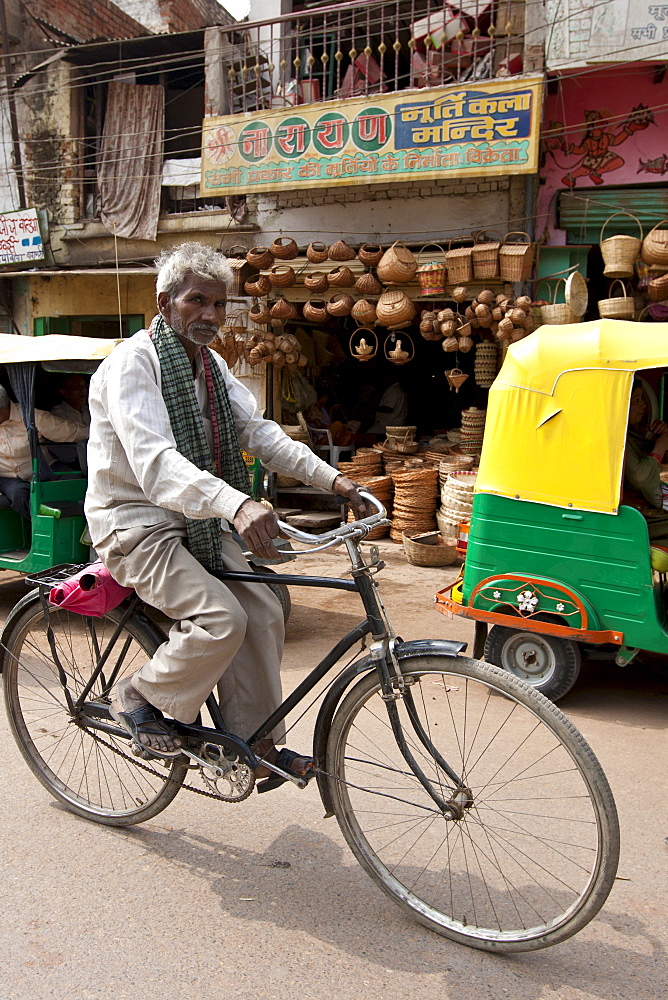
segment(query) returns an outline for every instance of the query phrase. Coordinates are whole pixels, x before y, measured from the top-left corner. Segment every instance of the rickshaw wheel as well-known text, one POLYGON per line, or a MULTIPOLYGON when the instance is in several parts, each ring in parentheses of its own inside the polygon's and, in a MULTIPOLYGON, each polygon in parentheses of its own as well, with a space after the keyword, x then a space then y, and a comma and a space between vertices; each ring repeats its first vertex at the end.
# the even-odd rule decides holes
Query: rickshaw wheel
POLYGON ((579 675, 581 662, 580 649, 575 641, 525 630, 496 625, 491 629, 485 645, 485 658, 487 662, 495 664, 541 692, 545 696, 555 702, 562 698, 571 690, 579 675))

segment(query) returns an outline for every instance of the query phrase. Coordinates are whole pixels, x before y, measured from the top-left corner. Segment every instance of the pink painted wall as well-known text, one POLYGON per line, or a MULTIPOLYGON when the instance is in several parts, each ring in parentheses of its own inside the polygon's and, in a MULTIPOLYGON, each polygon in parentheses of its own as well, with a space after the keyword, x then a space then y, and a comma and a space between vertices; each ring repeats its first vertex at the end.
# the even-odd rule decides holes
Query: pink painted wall
POLYGON ((560 80, 557 94, 547 94, 543 118, 543 165, 541 169, 536 224, 536 237, 548 232, 548 243, 565 244, 565 231, 555 228, 556 193, 563 190, 575 191, 612 185, 633 185, 662 182, 668 174, 668 73, 662 82, 653 82, 658 67, 645 64, 634 64, 630 66, 580 70, 560 80))

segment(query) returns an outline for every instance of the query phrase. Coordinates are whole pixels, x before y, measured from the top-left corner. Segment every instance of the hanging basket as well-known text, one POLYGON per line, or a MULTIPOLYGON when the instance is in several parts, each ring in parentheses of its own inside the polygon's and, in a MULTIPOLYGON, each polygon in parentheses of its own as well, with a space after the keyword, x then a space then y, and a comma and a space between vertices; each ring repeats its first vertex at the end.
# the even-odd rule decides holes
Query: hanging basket
POLYGON ((239 296, 244 295, 245 283, 254 273, 253 267, 247 262, 246 257, 249 248, 242 245, 233 245, 226 253, 227 261, 232 271, 232 281, 228 290, 230 295, 239 296))
POLYGON ((257 325, 263 325, 269 322, 271 318, 271 313, 266 304, 255 303, 249 310, 249 319, 257 325))
POLYGON ((312 298, 305 303, 303 307, 303 314, 305 319, 310 321, 319 323, 326 322, 328 318, 327 305, 326 301, 321 299, 312 298))
POLYGON ((506 234, 499 250, 499 270, 500 276, 504 281, 515 282, 526 281, 530 279, 532 271, 534 256, 534 247, 528 234, 521 231, 517 231, 506 234), (510 238, 519 236, 526 237, 526 242, 511 241, 510 238))
POLYGON ((306 253, 307 259, 312 263, 320 264, 325 262, 329 256, 329 248, 325 243, 318 241, 313 241, 308 247, 306 253))
POLYGON ((290 287, 295 284, 296 278, 294 269, 288 265, 278 265, 272 267, 268 275, 270 283, 274 287, 290 287))
POLYGON ((245 280, 244 288, 246 293, 251 296, 256 297, 266 296, 272 288, 269 278, 264 275, 259 275, 254 279, 245 280))
POLYGON ((567 303, 557 303, 556 299, 561 283, 566 284, 565 279, 560 279, 555 285, 552 296, 552 303, 541 306, 541 320, 543 324, 550 325, 564 325, 579 322, 579 318, 574 315, 567 303))
POLYGON ((600 317, 605 318, 628 320, 634 320, 635 305, 633 297, 628 295, 624 284, 619 278, 611 283, 610 290, 611 297, 599 300, 598 304, 600 317), (612 292, 616 285, 620 285, 622 290, 622 296, 612 296, 612 292))
POLYGON ((414 276, 417 269, 417 262, 413 254, 402 241, 397 241, 384 253, 377 267, 378 278, 384 283, 408 283, 414 276))
POLYGON ((648 296, 652 302, 661 302, 668 299, 668 274, 650 280, 647 287, 648 296))
POLYGON ((439 295, 445 293, 445 288, 447 273, 445 262, 445 252, 442 246, 435 243, 431 243, 423 246, 418 256, 418 262, 426 247, 437 247, 443 255, 443 259, 439 261, 433 260, 423 263, 419 262, 417 270, 417 276, 421 291, 421 295, 439 295))
POLYGON ((401 329, 411 324, 416 312, 415 307, 411 299, 400 289, 388 289, 381 295, 376 307, 378 322, 382 325, 392 329, 401 329))
POLYGON ((356 252, 342 240, 340 240, 330 246, 328 255, 330 260, 340 262, 344 262, 355 259, 356 255, 356 252))
POLYGON ((291 260, 297 257, 298 253, 298 248, 294 239, 287 237, 279 237, 271 244, 270 251, 277 260, 291 260))
POLYGON ((383 286, 371 272, 366 272, 358 277, 355 283, 355 289, 364 295, 371 295, 375 296, 381 294, 383 290, 383 286))
POLYGON ((466 237, 462 237, 451 240, 445 256, 445 260, 447 271, 447 283, 455 285, 464 285, 473 279, 472 253, 473 247, 473 239, 466 237), (458 243, 466 243, 466 246, 453 246, 458 243))
POLYGON ((376 355, 378 350, 378 339, 375 333, 372 329, 365 327, 360 327, 352 333, 349 342, 349 348, 352 357, 361 362, 368 361, 376 355))
POLYGON ((263 270, 272 267, 274 263, 274 258, 269 248, 258 245, 247 252, 246 259, 251 266, 257 270, 263 270))
POLYGON ((451 389, 454 389, 457 394, 460 388, 468 378, 469 376, 457 368, 453 368, 444 372, 446 378, 451 389))
POLYGON ((403 365, 414 359, 415 353, 414 343, 409 335, 404 333, 399 337, 394 334, 390 334, 386 339, 384 345, 384 357, 390 362, 396 365, 403 365), (405 345, 409 346, 410 350, 405 349, 405 345))
POLYGON ((354 305, 351 311, 351 315, 356 322, 363 326, 371 326, 377 322, 376 308, 374 304, 365 299, 359 299, 354 305))
POLYGON ((382 257, 384 252, 381 245, 372 243, 364 243, 359 249, 357 253, 357 257, 365 266, 369 267, 376 266, 382 257))
POLYGON ((665 266, 668 271, 668 229, 659 228, 668 220, 661 220, 647 235, 643 240, 641 257, 643 261, 650 265, 665 266))
POLYGON ((338 317, 344 317, 350 315, 354 302, 352 296, 345 292, 335 292, 327 304, 327 311, 331 316, 338 317))
POLYGON ((342 266, 329 271, 327 274, 328 285, 334 287, 352 287, 355 283, 355 278, 353 273, 350 268, 346 266, 342 266))
POLYGON ((283 322, 287 320, 294 319, 298 317, 297 311, 294 305, 285 299, 280 297, 270 309, 272 320, 283 322))
POLYGON ((616 212, 608 218, 601 229, 600 238, 600 248, 604 263, 604 276, 616 279, 629 278, 634 275, 636 261, 640 255, 643 238, 643 231, 640 221, 633 214, 626 212, 616 212), (613 236, 603 239, 603 235, 608 223, 618 216, 625 216, 634 220, 638 225, 640 237, 621 235, 613 236))
POLYGON ((502 239, 501 234, 496 231, 491 231, 499 236, 498 240, 490 239, 487 232, 482 231, 476 235, 474 245, 472 249, 472 262, 474 278, 478 280, 487 280, 499 276, 499 253, 502 239))
POLYGON ((304 276, 303 282, 305 287, 314 292, 322 292, 327 290, 328 286, 328 280, 326 272, 316 271, 304 276))

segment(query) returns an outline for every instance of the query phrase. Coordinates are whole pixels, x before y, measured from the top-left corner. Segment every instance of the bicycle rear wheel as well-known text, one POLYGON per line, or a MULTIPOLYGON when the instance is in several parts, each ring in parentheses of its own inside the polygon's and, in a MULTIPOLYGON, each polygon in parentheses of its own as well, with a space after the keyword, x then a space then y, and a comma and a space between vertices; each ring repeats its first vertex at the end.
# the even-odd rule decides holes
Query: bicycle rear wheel
POLYGON ((415 708, 412 722, 405 698, 396 702, 406 741, 419 766, 443 800, 451 798, 455 785, 436 762, 434 753, 440 753, 471 793, 459 819, 448 819, 417 779, 398 748, 375 672, 362 678, 346 696, 333 722, 328 744, 327 765, 336 816, 346 840, 363 867, 391 898, 430 928, 461 943, 496 952, 527 951, 555 944, 580 930, 600 910, 612 887, 618 863, 619 833, 614 800, 601 766, 580 733, 547 698, 498 668, 471 659, 435 655, 401 662, 415 708))
MULTIPOLYGON (((21 752, 36 777, 55 798, 80 815, 106 825, 125 826, 141 822, 155 816, 170 803, 183 783, 188 768, 177 761, 139 760, 131 754, 129 738, 93 729, 82 713, 71 713, 47 634, 47 616, 36 594, 4 638, 3 675, 6 708, 10 727, 21 752)), ((51 608, 48 614, 54 647, 63 669, 69 694, 75 702, 91 677, 99 657, 110 645, 110 640, 122 616, 120 608, 99 619, 86 618, 62 609, 51 608)), ((118 679, 136 672, 155 650, 160 641, 150 623, 139 616, 131 616, 123 627, 96 682, 85 700, 107 702, 109 689, 118 679)))

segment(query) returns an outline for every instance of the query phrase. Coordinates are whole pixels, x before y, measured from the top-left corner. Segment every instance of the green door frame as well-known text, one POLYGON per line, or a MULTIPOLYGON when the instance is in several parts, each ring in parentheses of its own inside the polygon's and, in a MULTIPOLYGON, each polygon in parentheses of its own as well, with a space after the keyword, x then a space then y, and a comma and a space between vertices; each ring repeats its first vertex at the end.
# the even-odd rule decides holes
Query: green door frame
MULTIPOLYGON (((39 336, 51 334, 62 334, 69 335, 71 331, 71 323, 72 319, 90 321, 99 320, 104 321, 117 320, 118 316, 100 315, 102 316, 78 315, 76 316, 44 317, 38 317, 34 319, 34 336, 39 336)), ((122 317, 128 324, 128 330, 130 337, 144 327, 144 314, 129 314, 122 317)))

